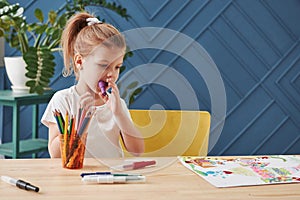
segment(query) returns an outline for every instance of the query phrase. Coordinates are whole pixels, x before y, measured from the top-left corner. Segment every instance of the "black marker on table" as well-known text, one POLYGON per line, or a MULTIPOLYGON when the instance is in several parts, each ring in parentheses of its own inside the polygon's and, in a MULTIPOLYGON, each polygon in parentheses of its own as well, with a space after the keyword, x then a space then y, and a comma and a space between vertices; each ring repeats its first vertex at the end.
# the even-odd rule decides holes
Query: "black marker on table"
POLYGON ((39 188, 33 185, 32 185, 29 183, 22 180, 18 180, 7 176, 1 176, 2 181, 3 181, 12 185, 19 187, 21 189, 32 191, 38 192, 39 190, 39 188))

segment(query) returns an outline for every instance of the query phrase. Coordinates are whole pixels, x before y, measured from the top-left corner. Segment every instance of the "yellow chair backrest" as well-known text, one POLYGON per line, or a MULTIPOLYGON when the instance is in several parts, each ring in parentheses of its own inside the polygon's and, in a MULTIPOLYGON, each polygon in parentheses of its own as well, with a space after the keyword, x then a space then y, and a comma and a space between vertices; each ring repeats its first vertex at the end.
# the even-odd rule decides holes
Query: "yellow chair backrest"
MULTIPOLYGON (((154 156, 178 156, 182 155, 197 156, 206 156, 208 152, 208 143, 210 128, 210 113, 205 111, 194 111, 172 110, 130 110, 131 116, 135 125, 140 131, 144 139, 145 147, 145 151, 141 156, 149 157, 154 156)), ((130 156, 130 154, 125 151, 125 156, 130 156)))

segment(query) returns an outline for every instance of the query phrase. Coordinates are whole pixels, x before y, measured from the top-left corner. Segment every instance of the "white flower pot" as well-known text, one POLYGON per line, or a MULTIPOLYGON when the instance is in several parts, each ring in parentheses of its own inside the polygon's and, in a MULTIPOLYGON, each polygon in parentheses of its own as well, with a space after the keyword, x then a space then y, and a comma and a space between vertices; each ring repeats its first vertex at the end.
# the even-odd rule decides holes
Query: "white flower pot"
POLYGON ((4 57, 5 66, 8 77, 12 85, 11 87, 14 93, 15 92, 19 93, 22 92, 28 92, 30 88, 25 85, 28 80, 29 80, 25 75, 26 71, 27 72, 25 68, 26 66, 25 62, 23 58, 24 57, 18 56, 20 57, 4 57))

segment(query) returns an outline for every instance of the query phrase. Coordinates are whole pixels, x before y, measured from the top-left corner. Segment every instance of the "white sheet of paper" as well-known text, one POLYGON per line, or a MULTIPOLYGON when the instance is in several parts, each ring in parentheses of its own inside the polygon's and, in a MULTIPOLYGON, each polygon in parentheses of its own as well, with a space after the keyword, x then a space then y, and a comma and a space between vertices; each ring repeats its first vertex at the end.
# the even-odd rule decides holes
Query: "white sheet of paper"
POLYGON ((197 174, 216 187, 232 187, 237 186, 260 185, 268 184, 291 183, 297 182, 300 183, 300 156, 292 155, 277 155, 271 156, 242 156, 238 158, 236 157, 193 157, 183 156, 178 158, 183 165, 197 174))

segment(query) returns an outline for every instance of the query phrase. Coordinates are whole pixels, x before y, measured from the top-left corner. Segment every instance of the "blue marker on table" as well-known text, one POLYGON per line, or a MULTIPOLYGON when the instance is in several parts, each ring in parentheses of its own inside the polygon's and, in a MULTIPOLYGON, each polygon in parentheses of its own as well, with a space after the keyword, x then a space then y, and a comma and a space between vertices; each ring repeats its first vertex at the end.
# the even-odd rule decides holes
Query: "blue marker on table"
POLYGON ((81 173, 80 176, 82 177, 90 175, 111 175, 111 172, 91 172, 89 173, 81 173))

